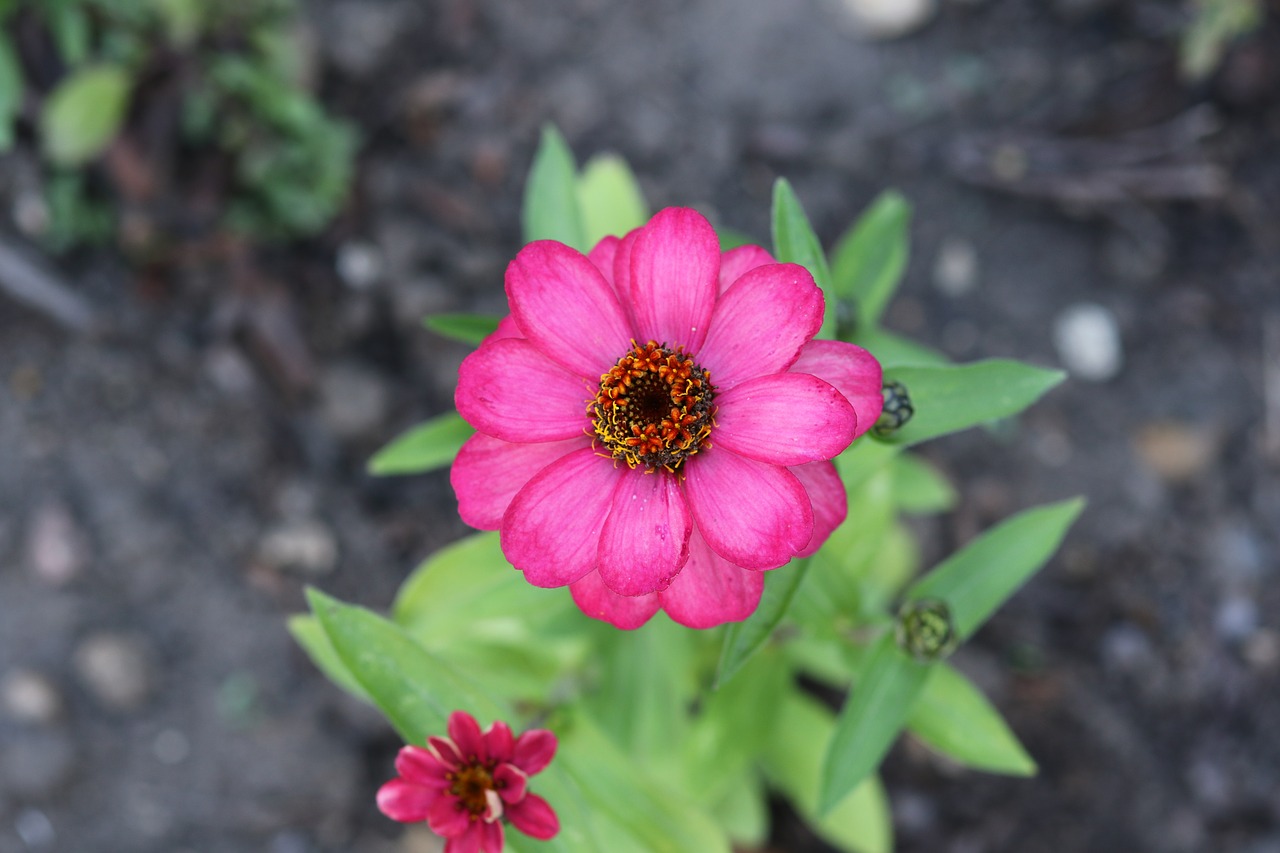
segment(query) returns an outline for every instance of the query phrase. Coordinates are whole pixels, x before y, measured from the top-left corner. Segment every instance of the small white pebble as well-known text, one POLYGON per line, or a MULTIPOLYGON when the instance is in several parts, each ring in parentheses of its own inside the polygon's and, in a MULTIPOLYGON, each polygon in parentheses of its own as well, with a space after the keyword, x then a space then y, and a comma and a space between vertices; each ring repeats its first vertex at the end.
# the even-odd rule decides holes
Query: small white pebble
POLYGON ((368 290, 382 277, 384 266, 383 255, 376 245, 365 242, 349 242, 340 247, 337 254, 336 266, 339 277, 351 288, 358 291, 368 290))
POLYGON ((1054 341, 1063 364, 1072 375, 1083 380, 1102 382, 1115 377, 1122 367, 1123 357, 1118 324, 1112 312, 1102 306, 1091 303, 1080 303, 1069 308, 1057 318, 1054 328, 1054 341))
POLYGON ((940 246, 933 270, 933 281, 937 290, 947 296, 958 297, 971 292, 976 287, 978 274, 978 258, 976 250, 970 242, 961 238, 949 237, 940 246))

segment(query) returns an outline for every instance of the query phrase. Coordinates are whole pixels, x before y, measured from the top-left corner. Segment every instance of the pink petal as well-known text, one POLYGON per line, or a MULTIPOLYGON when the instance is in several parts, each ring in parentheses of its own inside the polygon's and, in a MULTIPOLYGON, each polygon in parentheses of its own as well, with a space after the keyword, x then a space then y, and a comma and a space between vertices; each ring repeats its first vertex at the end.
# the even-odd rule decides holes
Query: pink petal
POLYGON ((784 371, 795 361, 802 348, 821 327, 825 301, 808 271, 796 264, 774 264, 755 268, 739 278, 720 299, 711 318, 711 328, 698 355, 698 363, 709 371, 713 385, 722 392, 750 378, 784 371))
POLYGON ((447 840, 443 853, 480 853, 484 837, 483 822, 468 822, 467 828, 447 840))
POLYGON ((581 378, 567 372, 547 359, 530 342, 516 338, 505 338, 486 343, 464 359, 460 367, 455 402, 459 414, 477 430, 507 441, 519 443, 533 443, 569 439, 591 431, 585 403, 598 392, 598 374, 593 386, 581 378))
POLYGON ((406 781, 423 787, 441 789, 448 787, 449 782, 444 776, 453 769, 442 762, 426 749, 414 746, 405 746, 399 751, 395 764, 397 774, 406 781))
POLYGON ((676 477, 664 471, 649 473, 642 468, 624 469, 612 496, 612 506, 600 537, 597 566, 600 577, 608 588, 624 597, 642 595, 664 588, 688 558, 688 543, 691 527, 690 516, 676 477))
POLYGON ((718 408, 712 440, 715 446, 759 461, 786 466, 833 458, 843 451, 853 439, 857 421, 852 407, 836 389, 822 380, 808 374, 779 373, 751 379, 716 397, 718 408))
POLYGON ((743 245, 722 253, 718 288, 721 295, 740 277, 756 267, 778 263, 765 249, 755 245, 743 245))
POLYGON ((698 352, 707 333, 708 325, 717 296, 720 258, 718 238, 710 224, 700 213, 688 208, 667 208, 654 215, 636 239, 631 254, 631 297, 638 342, 653 340, 674 347, 683 345, 687 351, 698 352))
POLYGON ((848 502, 844 486, 834 465, 829 462, 811 462, 788 469, 800 480, 808 494, 814 514, 814 529, 809 542, 796 556, 808 556, 817 551, 836 528, 845 520, 848 510, 848 502))
POLYGON ((634 307, 632 303, 631 291, 632 275, 632 250, 639 235, 643 232, 643 228, 636 228, 623 237, 616 248, 614 260, 614 270, 612 280, 620 301, 630 321, 632 328, 636 328, 634 307))
POLYGON ((522 338, 523 335, 511 314, 509 314, 500 320, 495 331, 485 338, 485 342, 497 340, 505 338, 522 338))
POLYGON ((504 513, 517 492, 535 475, 545 467, 573 450, 590 445, 590 439, 585 436, 560 441, 519 444, 505 441, 478 432, 467 440, 459 452, 451 469, 450 480, 458 499, 460 516, 464 522, 479 529, 494 530, 500 527, 504 513))
POLYGON ((545 840, 554 837, 560 829, 557 816, 546 800, 535 794, 530 793, 520 802, 508 807, 506 814, 511 823, 520 831, 534 838, 545 840))
POLYGON ((509 725, 502 721, 495 721, 484 733, 486 751, 490 761, 506 762, 511 760, 514 746, 514 736, 509 725))
POLYGON ((503 763, 498 765, 493 774, 493 779, 498 788, 502 800, 508 804, 520 801, 525 797, 529 775, 510 763, 503 763))
POLYGON ((447 838, 454 838, 465 834, 472 824, 470 813, 462 807, 458 799, 450 796, 440 796, 430 806, 427 817, 428 825, 433 832, 447 838))
POLYGON ((883 405, 881 365, 868 351, 853 344, 827 340, 812 340, 802 349, 799 357, 790 367, 790 372, 813 374, 834 386, 853 406, 857 417, 856 437, 866 432, 878 419, 883 405))
POLYGON ((450 716, 448 722, 448 732, 451 739, 466 762, 483 761, 488 758, 486 746, 480 727, 474 717, 463 711, 454 711, 450 716))
POLYGON ((588 258, 596 267, 612 287, 614 283, 614 264, 620 242, 619 238, 615 236, 604 236, 588 254, 588 258))
POLYGON ((514 748, 514 757, 512 763, 529 775, 539 774, 553 759, 558 745, 557 737, 551 731, 544 729, 534 729, 525 732, 517 738, 514 748))
POLYGON ((785 468, 752 460, 718 447, 705 448, 685 465, 686 474, 685 487, 695 524, 713 550, 732 563, 750 569, 775 568, 785 563, 810 540, 813 528, 813 515, 807 495, 799 480, 785 468))
POLYGON ((461 754, 453 741, 447 738, 436 736, 429 736, 427 740, 428 749, 434 752, 441 761, 451 769, 455 769, 463 762, 461 754))
POLYGON ((426 820, 433 804, 441 798, 438 791, 410 783, 403 779, 397 778, 383 784, 375 796, 379 810, 389 818, 401 822, 418 822, 426 820))
POLYGON ((482 824, 481 841, 481 847, 482 853, 503 853, 505 839, 503 826, 500 821, 482 824))
POLYGON ((506 275, 506 290, 512 314, 522 332, 538 350, 573 373, 595 381, 627 351, 633 332, 613 289, 592 261, 577 251, 557 242, 543 240, 526 245, 508 267, 506 275))
POLYGON ((505 556, 515 566, 525 572, 526 579, 536 587, 557 587, 572 583, 595 568, 601 529, 609 512, 610 500, 619 474, 611 460, 599 457, 591 447, 572 452, 542 470, 518 492, 508 508, 502 524, 500 539, 505 556))
POLYGON ((666 589, 658 594, 662 607, 673 620, 687 627, 698 629, 710 628, 728 622, 744 620, 756 610, 762 592, 764 577, 762 572, 746 570, 727 561, 713 551, 696 530, 690 542, 690 557, 685 566, 666 589))
POLYGON ((612 591, 605 585, 598 572, 592 572, 570 586, 574 601, 583 613, 590 617, 608 622, 623 630, 634 630, 646 622, 659 610, 660 604, 656 593, 636 596, 622 596, 612 591))

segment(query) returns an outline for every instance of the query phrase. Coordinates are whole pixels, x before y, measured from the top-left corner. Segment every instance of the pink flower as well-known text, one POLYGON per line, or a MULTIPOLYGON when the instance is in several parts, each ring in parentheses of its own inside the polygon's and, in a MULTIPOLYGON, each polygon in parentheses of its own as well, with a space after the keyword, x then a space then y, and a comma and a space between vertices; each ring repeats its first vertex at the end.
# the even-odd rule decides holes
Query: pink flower
POLYGON ((760 247, 746 246, 721 254, 716 234, 706 219, 691 209, 667 208, 622 239, 606 237, 586 256, 553 240, 530 243, 509 266, 504 280, 512 314, 461 366, 456 401, 458 412, 478 431, 459 452, 451 476, 463 521, 482 529, 499 529, 505 556, 537 587, 569 586, 582 611, 622 628, 638 628, 661 607, 677 622, 699 629, 746 618, 757 607, 763 583, 761 572, 815 551, 846 516, 846 496, 831 460, 875 422, 882 405, 880 364, 864 349, 842 342, 812 340, 823 320, 824 296, 803 266, 777 263, 760 247))
POLYGON ((395 761, 398 777, 383 784, 377 795, 378 808, 387 816, 399 822, 427 822, 430 829, 447 840, 443 853, 501 853, 504 845, 504 820, 531 837, 547 840, 560 831, 557 816, 545 800, 527 790, 528 779, 545 768, 553 758, 558 743, 552 732, 535 728, 515 738, 507 723, 495 722, 483 733, 474 717, 462 711, 454 711, 448 722, 449 738, 430 736, 427 747, 404 746, 395 761))

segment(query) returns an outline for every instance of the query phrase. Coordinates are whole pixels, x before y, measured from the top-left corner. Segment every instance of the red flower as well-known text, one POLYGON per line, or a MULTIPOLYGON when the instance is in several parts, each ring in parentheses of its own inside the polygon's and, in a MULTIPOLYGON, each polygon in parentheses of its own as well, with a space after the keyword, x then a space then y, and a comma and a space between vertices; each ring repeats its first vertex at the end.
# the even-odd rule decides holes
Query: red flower
POLYGON ((498 721, 482 732, 475 718, 463 711, 454 711, 448 722, 449 737, 430 736, 427 747, 405 746, 395 761, 399 776, 383 785, 376 796, 380 811, 399 822, 427 822, 430 829, 447 840, 444 853, 501 853, 504 845, 503 819, 528 836, 546 840, 560 831, 556 814, 545 800, 527 790, 528 779, 545 768, 553 758, 558 743, 553 733, 540 729, 530 730, 515 738, 508 724, 498 721))
POLYGON ((458 454, 451 475, 462 519, 476 528, 500 530, 503 554, 536 587, 568 586, 582 611, 624 629, 637 628, 661 608, 676 622, 698 629, 744 619, 757 609, 765 571, 816 551, 845 518, 848 498, 831 460, 875 423, 883 405, 881 366, 868 352, 849 343, 813 339, 822 324, 825 300, 807 269, 777 262, 762 248, 747 245, 722 254, 710 222, 691 209, 668 208, 623 238, 605 237, 587 256, 551 240, 528 244, 509 266, 505 279, 511 314, 461 366, 455 400, 459 414, 478 430, 458 454))

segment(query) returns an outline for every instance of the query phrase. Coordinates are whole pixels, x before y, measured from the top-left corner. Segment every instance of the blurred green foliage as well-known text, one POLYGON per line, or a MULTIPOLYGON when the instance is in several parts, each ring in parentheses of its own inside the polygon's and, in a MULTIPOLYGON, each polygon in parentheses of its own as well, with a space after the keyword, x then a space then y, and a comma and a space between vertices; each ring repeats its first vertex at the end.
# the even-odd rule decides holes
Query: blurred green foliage
POLYGON ((1236 39, 1251 32, 1261 25, 1264 16, 1261 0, 1193 0, 1191 18, 1183 33, 1180 48, 1180 63, 1183 76, 1191 80, 1201 80, 1213 73, 1222 61, 1229 46, 1236 39))
POLYGON ((307 59, 298 37, 295 0, 0 0, 0 153, 16 144, 15 127, 26 114, 32 118, 42 157, 50 172, 46 186, 49 223, 45 238, 54 250, 102 238, 113 232, 98 184, 86 171, 133 125, 172 128, 170 137, 159 142, 181 158, 217 158, 227 165, 219 200, 223 213, 217 224, 256 240, 290 239, 317 233, 338 213, 351 181, 357 139, 353 127, 330 116, 305 86, 307 59), (145 121, 154 110, 174 110, 172 99, 162 103, 156 91, 176 85, 180 96, 176 120, 145 121), (42 92, 35 82, 49 79, 52 65, 55 81, 42 92))

